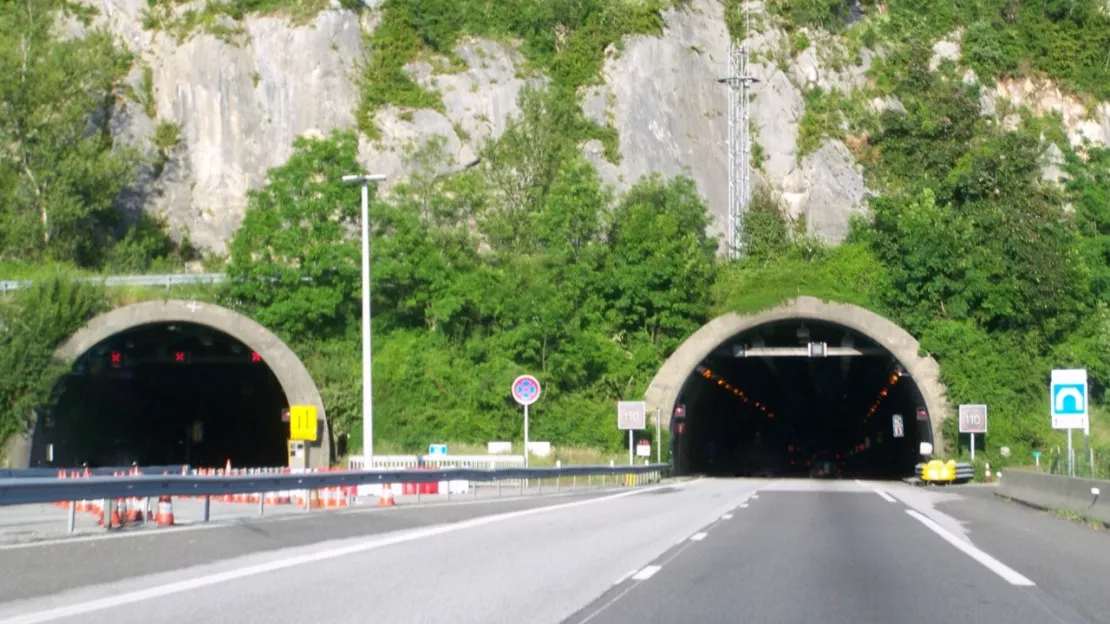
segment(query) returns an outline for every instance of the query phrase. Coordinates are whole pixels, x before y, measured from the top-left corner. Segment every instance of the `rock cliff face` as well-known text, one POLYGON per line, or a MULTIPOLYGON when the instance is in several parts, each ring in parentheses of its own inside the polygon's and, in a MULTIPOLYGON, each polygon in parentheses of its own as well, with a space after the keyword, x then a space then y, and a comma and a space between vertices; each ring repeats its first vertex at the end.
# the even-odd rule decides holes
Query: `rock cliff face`
MULTIPOLYGON (((148 0, 85 0, 100 11, 99 23, 111 29, 138 56, 131 83, 147 103, 126 102, 113 121, 118 136, 152 151, 156 128, 169 122, 179 128, 177 144, 161 147, 168 159, 162 171, 148 170, 126 208, 164 214, 176 235, 188 234, 194 243, 220 253, 242 219, 248 190, 263 184, 266 170, 287 160, 294 137, 353 127, 359 98, 357 66, 367 53, 365 38, 381 20, 373 1, 363 15, 335 8, 321 12, 306 25, 293 25, 284 16, 247 17, 234 41, 198 32, 181 41, 143 25, 148 0)), ((691 175, 710 206, 718 233, 722 232, 727 210, 727 88, 717 82, 727 71, 728 38, 720 0, 692 0, 666 13, 662 37, 637 36, 610 52, 603 69, 603 83, 581 94, 587 117, 615 126, 619 134, 620 164, 607 162, 597 141, 582 146, 608 183, 622 190, 648 172, 691 175)), ((864 209, 867 194, 862 173, 842 141, 830 140, 798 159, 798 127, 805 110, 803 90, 814 86, 847 91, 862 83, 873 52, 864 49, 858 66, 828 63, 815 43, 792 58, 780 52, 787 47, 784 33, 772 29, 752 36, 748 43, 754 53, 750 73, 759 78, 752 104, 752 135, 764 158, 754 177, 776 188, 793 216, 804 216, 810 232, 835 243, 843 239, 851 212, 864 209)), ((441 93, 445 110, 402 111, 388 106, 377 113, 381 139, 362 142, 361 159, 368 170, 388 174, 393 182, 404 175, 407 147, 442 135, 450 169, 470 164, 486 138, 497 137, 517 110, 517 93, 531 79, 520 76, 521 56, 510 44, 470 38, 459 43, 456 51, 467 67, 458 73, 437 73, 429 62, 414 62, 406 68, 418 82, 441 93)), ((992 114, 1000 97, 1038 112, 1060 111, 1073 140, 1110 144, 1110 104, 1091 110, 1051 88, 1028 82, 1003 83, 984 91, 984 114, 992 114)), ((934 61, 959 58, 958 37, 937 43, 934 61)), ((177 7, 178 13, 204 4, 203 0, 177 7)), ((875 106, 898 107, 893 99, 875 106)))

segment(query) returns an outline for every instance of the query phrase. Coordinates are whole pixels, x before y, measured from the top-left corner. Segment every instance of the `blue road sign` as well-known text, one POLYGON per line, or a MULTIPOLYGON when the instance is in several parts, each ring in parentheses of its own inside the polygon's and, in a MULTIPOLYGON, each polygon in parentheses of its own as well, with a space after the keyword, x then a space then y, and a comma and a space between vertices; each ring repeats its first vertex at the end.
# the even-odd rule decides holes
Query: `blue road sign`
POLYGON ((448 453, 446 444, 430 444, 429 447, 428 454, 432 456, 446 456, 448 453))
POLYGON ((1053 428, 1060 429, 1085 429, 1088 425, 1088 392, 1087 375, 1085 369, 1072 369, 1068 370, 1052 370, 1050 389, 1050 410, 1053 428))

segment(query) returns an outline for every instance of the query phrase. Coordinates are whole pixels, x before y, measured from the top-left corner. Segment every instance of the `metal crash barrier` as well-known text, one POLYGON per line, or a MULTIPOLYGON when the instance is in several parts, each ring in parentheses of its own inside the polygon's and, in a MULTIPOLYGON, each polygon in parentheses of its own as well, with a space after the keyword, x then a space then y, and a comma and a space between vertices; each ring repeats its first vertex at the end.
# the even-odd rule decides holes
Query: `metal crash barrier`
POLYGON ((144 469, 136 466, 122 474, 98 475, 89 470, 59 470, 54 478, 40 476, 17 478, 0 478, 0 506, 52 503, 68 510, 68 531, 73 532, 78 512, 94 514, 108 528, 143 521, 153 515, 158 526, 173 526, 172 498, 197 498, 203 503, 203 522, 209 521, 212 502, 256 504, 260 516, 267 505, 296 505, 306 509, 349 507, 364 489, 370 489, 381 505, 393 506, 393 485, 402 493, 445 493, 450 501, 451 488, 438 487, 440 483, 486 483, 495 486, 498 497, 506 483, 524 484, 532 481, 541 495, 546 480, 557 493, 566 481, 572 490, 581 485, 590 488, 598 476, 601 484, 636 486, 659 482, 670 470, 669 464, 648 464, 636 466, 561 466, 542 468, 440 468, 428 466, 413 470, 398 469, 346 470, 337 468, 294 471, 288 468, 198 468, 182 467, 181 474, 146 474, 144 469), (154 515, 152 504, 158 502, 158 513, 154 515))

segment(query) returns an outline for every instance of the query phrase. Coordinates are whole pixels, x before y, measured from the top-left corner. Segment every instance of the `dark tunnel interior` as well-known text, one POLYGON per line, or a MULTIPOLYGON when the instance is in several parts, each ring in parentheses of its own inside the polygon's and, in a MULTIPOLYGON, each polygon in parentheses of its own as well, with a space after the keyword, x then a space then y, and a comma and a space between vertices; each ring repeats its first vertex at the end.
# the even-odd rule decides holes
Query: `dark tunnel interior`
POLYGON ((680 393, 671 426, 676 473, 734 476, 899 479, 911 476, 920 457, 921 442, 933 442, 927 410, 915 382, 890 353, 862 334, 827 322, 793 320, 764 325, 739 335, 716 348, 689 377, 680 393))
POLYGON ((262 357, 231 336, 203 326, 185 323, 164 323, 136 327, 114 335, 83 354, 55 389, 51 404, 40 418, 35 437, 36 457, 45 458, 46 464, 60 467, 154 465, 222 466, 230 459, 235 466, 281 466, 287 464, 288 423, 282 420, 287 401, 279 382, 262 357))

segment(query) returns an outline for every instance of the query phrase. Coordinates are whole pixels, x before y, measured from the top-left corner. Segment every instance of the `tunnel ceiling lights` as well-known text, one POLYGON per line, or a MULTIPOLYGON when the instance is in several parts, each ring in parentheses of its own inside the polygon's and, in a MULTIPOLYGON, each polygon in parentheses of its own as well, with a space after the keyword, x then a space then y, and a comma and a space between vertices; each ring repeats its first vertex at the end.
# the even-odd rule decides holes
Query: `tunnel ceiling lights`
POLYGON ((897 366, 887 380, 887 384, 879 391, 878 396, 872 405, 864 419, 864 423, 868 422, 872 416, 874 416, 883 400, 890 394, 890 390, 900 381, 901 375, 899 374, 900 366, 897 366))
MULTIPOLYGON (((717 382, 717 386, 723 388, 741 400, 745 404, 750 403, 750 398, 740 389, 732 386, 730 383, 714 374, 712 370, 704 366, 699 366, 695 369, 697 374, 708 380, 717 382)), ((771 419, 775 418, 774 412, 768 412, 767 407, 756 400, 753 407, 757 407, 771 419)))

